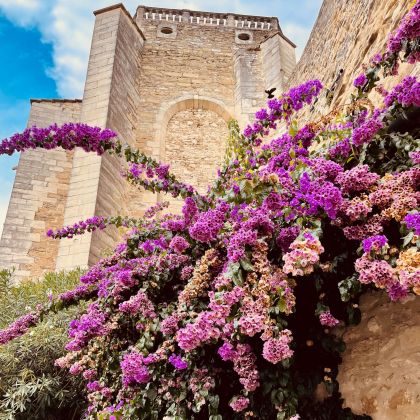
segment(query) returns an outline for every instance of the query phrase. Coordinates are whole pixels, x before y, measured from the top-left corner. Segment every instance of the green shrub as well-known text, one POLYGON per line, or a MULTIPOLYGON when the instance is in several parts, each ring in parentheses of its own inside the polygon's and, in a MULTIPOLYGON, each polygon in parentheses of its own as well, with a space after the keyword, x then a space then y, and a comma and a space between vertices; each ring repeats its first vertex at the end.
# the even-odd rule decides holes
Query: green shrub
MULTIPOLYGON (((54 365, 54 361, 65 354, 64 347, 67 340, 67 329, 70 321, 84 308, 79 306, 60 311, 56 314, 52 314, 37 326, 33 328, 25 335, 5 345, 0 347, 0 419, 79 419, 86 404, 83 394, 83 384, 54 365)), ((78 270, 68 273, 48 274, 41 280, 37 282, 25 282, 16 286, 10 283, 11 273, 3 269, 0 273, 0 329, 40 302, 47 301, 49 293, 57 294, 75 286, 81 274, 78 270)))

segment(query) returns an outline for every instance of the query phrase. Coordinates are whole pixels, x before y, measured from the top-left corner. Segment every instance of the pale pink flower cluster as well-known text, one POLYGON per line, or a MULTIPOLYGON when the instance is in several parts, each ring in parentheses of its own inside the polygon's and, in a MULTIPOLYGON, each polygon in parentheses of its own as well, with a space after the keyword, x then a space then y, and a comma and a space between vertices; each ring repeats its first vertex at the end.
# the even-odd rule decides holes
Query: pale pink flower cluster
POLYGON ((340 321, 333 316, 330 311, 324 311, 326 312, 322 312, 319 316, 320 324, 324 326, 334 327, 340 323, 340 321))
POLYGON ((73 375, 77 375, 81 373, 83 369, 82 365, 78 362, 75 362, 74 364, 70 366, 69 371, 69 373, 73 375))
POLYGON ((356 270, 359 274, 359 281, 364 284, 374 283, 376 287, 381 288, 387 288, 398 282, 395 272, 393 268, 387 261, 383 260, 376 260, 370 259, 368 255, 365 254, 355 262, 355 266, 356 270))
POLYGON ((235 347, 229 343, 225 343, 219 350, 219 354, 223 360, 227 361, 229 360, 233 362, 234 366, 234 371, 239 375, 239 382, 243 385, 245 390, 249 391, 253 391, 259 387, 259 374, 256 365, 256 357, 248 344, 239 344, 235 347))
POLYGON ((133 315, 137 315, 138 314, 145 318, 152 318, 156 316, 152 302, 149 299, 144 292, 138 292, 136 295, 132 296, 129 300, 124 302, 119 305, 119 311, 126 313, 133 315))
POLYGON ((370 236, 378 235, 383 232, 383 228, 384 218, 379 215, 374 215, 368 219, 368 221, 360 225, 349 226, 343 227, 343 232, 347 239, 354 240, 358 240, 360 241, 370 236))
POLYGON ((302 276, 310 274, 314 271, 314 267, 319 261, 319 256, 324 250, 318 238, 309 233, 305 233, 302 239, 297 239, 291 244, 290 248, 292 251, 282 256, 284 262, 283 271, 287 274, 291 274, 294 276, 302 276))
POLYGON ((268 361, 274 364, 276 364, 285 359, 292 357, 294 352, 290 349, 289 345, 292 340, 292 334, 290 330, 284 329, 277 338, 271 338, 267 340, 264 344, 263 349, 263 357, 268 361))
POLYGON ((240 412, 244 410, 248 407, 249 403, 249 399, 243 396, 237 396, 233 398, 229 404, 232 409, 236 412, 240 412))
POLYGON ((196 348, 202 344, 211 340, 220 338, 222 328, 226 321, 226 319, 230 312, 230 306, 220 302, 217 302, 211 298, 209 306, 210 310, 206 311, 200 313, 195 321, 187 325, 178 331, 176 337, 179 347, 187 352, 196 348))
POLYGON ((343 205, 342 205, 341 209, 351 221, 355 221, 367 216, 372 210, 372 208, 370 204, 367 200, 363 200, 357 197, 351 200, 347 200, 343 201, 343 205))
POLYGON ((267 318, 267 308, 263 297, 258 298, 255 302, 251 297, 248 297, 243 300, 241 310, 243 314, 238 323, 240 327, 241 333, 251 337, 265 329, 265 322, 267 318))
POLYGON ((62 368, 60 369, 69 368, 74 358, 74 353, 67 353, 66 355, 62 357, 55 360, 54 365, 55 366, 62 368))
POLYGON ((176 337, 179 347, 186 351, 190 351, 196 348, 202 344, 213 339, 219 339, 224 331, 227 322, 226 320, 230 313, 232 306, 244 297, 244 290, 239 287, 234 287, 233 290, 223 293, 223 295, 216 298, 215 292, 209 292, 210 301, 208 306, 210 310, 200 313, 195 321, 180 329, 177 333, 176 337))

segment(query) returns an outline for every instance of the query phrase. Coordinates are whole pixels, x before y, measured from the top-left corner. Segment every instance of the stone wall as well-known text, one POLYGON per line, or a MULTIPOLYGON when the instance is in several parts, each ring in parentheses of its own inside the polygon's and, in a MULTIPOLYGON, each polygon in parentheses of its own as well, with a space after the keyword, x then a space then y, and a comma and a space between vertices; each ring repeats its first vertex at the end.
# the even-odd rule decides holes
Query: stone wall
MULTIPOLYGON (((190 120, 185 120, 186 114, 182 115, 186 125, 196 125, 194 110, 202 110, 213 111, 213 126, 227 120, 232 117, 238 119, 244 124, 255 111, 265 103, 263 65, 263 59, 260 46, 272 32, 278 28, 277 18, 266 18, 266 30, 239 29, 240 17, 232 15, 214 15, 198 12, 144 8, 140 7, 137 11, 135 19, 146 39, 142 52, 139 76, 140 101, 138 111, 139 123, 136 129, 138 147, 143 151, 162 161, 172 163, 170 156, 165 152, 169 149, 164 146, 167 134, 172 132, 170 122, 176 112, 189 110, 190 120), (249 36, 248 40, 239 39, 240 33, 249 36), (219 24, 215 25, 217 19, 219 24)), ((182 154, 197 162, 202 161, 203 151, 194 145, 182 129, 170 134, 171 141, 178 146, 173 150, 182 150, 182 154)), ((200 130, 190 134, 196 138, 199 131, 206 141, 207 147, 218 156, 223 155, 227 131, 224 127, 217 131, 217 141, 213 134, 200 130)), ((157 198, 165 201, 169 196, 142 193, 140 205, 136 208, 143 211, 155 203, 157 198)), ((292 45, 285 53, 280 47, 277 53, 294 57, 294 50, 292 45)), ((206 168, 200 172, 208 174, 207 179, 199 182, 207 185, 213 176, 206 168)), ((276 64, 280 70, 281 62, 280 57, 276 64)), ((194 177, 188 181, 194 185, 194 177)))
MULTIPOLYGON (((137 146, 136 137, 136 129, 140 117, 138 111, 140 100, 139 70, 141 65, 141 57, 145 40, 144 36, 129 14, 118 7, 119 19, 114 55, 111 86, 106 126, 118 133, 119 139, 133 146, 137 146)), ((141 194, 127 183, 121 175, 123 164, 122 160, 105 154, 102 158, 100 175, 98 183, 98 191, 96 200, 95 215, 109 216, 114 215, 128 215, 133 216, 141 213, 135 210, 141 206, 142 200, 141 194)), ((115 244, 121 237, 117 229, 112 227, 102 231, 98 230, 93 233, 89 261, 90 265, 97 261, 107 251, 112 250, 115 244)), ((99 13, 98 18, 103 14, 99 13)))
MULTIPOLYGON (((298 64, 289 79, 289 86, 301 84, 307 80, 316 78, 321 80, 325 87, 329 89, 334 88, 334 94, 331 104, 327 103, 325 97, 320 99, 313 114, 306 112, 307 120, 313 120, 337 106, 349 102, 350 94, 354 92, 353 81, 362 71, 362 64, 367 64, 369 60, 375 53, 384 52, 389 33, 397 27, 402 18, 410 9, 413 3, 411 0, 324 0, 309 40, 298 64), (341 78, 337 81, 340 69, 344 70, 341 78)), ((400 69, 400 76, 386 79, 384 85, 388 89, 396 84, 407 74, 420 74, 420 66, 404 65, 400 69)), ((380 103, 381 97, 376 92, 372 92, 369 97, 376 106, 380 103)))
POLYGON ((362 320, 360 324, 345 331, 344 337, 347 347, 343 358, 343 362, 340 366, 338 379, 345 402, 357 414, 370 414, 374 420, 413 420, 419 417, 420 406, 420 299, 413 296, 402 303, 391 303, 385 293, 373 292, 362 297, 360 304, 360 308, 362 312, 362 320))
POLYGON ((294 46, 278 32, 276 32, 269 36, 265 41, 261 43, 261 50, 263 70, 264 80, 264 90, 267 90, 276 87, 275 94, 279 94, 286 87, 288 80, 294 69, 296 64, 296 60, 294 46))
MULTIPOLYGON (((225 120, 213 111, 202 109, 181 111, 175 114, 168 123, 167 128, 164 145, 164 162, 170 162, 173 173, 182 181, 195 186, 200 193, 205 193, 211 180, 216 177, 216 172, 223 159, 228 135, 228 128, 225 120)), ((174 211, 178 210, 182 200, 178 200, 178 206, 172 206, 174 211)))
MULTIPOLYGON (((54 270, 59 245, 58 241, 47 238, 45 234, 48 229, 62 227, 64 220, 64 210, 66 203, 73 157, 73 153, 58 149, 53 151, 35 150, 27 151, 21 154, 5 222, 5 225, 0 243, 0 267, 15 267, 14 280, 18 280, 25 277, 38 277, 44 272, 54 270)), ((41 127, 55 123, 74 122, 80 120, 81 101, 51 100, 32 100, 28 127, 35 125, 41 127)))

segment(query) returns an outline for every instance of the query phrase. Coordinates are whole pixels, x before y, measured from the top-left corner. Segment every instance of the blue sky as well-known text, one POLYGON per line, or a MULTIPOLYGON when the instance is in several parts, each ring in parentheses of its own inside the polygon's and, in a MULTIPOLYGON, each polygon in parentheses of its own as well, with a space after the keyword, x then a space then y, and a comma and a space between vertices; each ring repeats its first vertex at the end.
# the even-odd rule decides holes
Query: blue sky
MULTIPOLYGON (((0 140, 25 128, 29 112, 29 98, 82 98, 84 81, 94 20, 92 11, 119 2, 104 0, 0 0, 0 53, 3 60, 0 70, 0 140)), ((277 16, 284 33, 298 45, 298 57, 303 50, 323 0, 140 0, 127 0, 122 2, 133 15, 138 4, 155 6, 212 11, 229 11, 237 13, 267 16, 277 16)), ((0 233, 1 233, 14 176, 13 166, 17 164, 18 156, 0 157, 0 233)))

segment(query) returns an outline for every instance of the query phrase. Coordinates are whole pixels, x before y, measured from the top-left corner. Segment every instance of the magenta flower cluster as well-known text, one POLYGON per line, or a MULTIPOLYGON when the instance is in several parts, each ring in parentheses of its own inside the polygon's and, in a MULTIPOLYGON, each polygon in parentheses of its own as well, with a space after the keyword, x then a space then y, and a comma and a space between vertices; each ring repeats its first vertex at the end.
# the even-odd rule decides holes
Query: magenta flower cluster
POLYGON ((388 241, 385 235, 376 235, 366 239, 362 242, 364 253, 368 253, 372 251, 377 252, 387 245, 388 241))
POLYGON ((225 220, 226 205, 219 205, 216 209, 207 211, 199 214, 196 220, 193 225, 189 229, 189 233, 192 238, 200 242, 207 243, 215 240, 219 232, 222 228, 225 220))
POLYGON ((124 302, 119 305, 119 310, 122 312, 127 313, 131 315, 140 315, 144 318, 152 318, 156 316, 155 310, 153 304, 148 298, 146 294, 142 292, 138 292, 137 294, 133 296, 128 300, 124 302))
POLYGON ((188 363, 183 360, 180 356, 173 354, 169 357, 168 361, 178 370, 183 370, 188 368, 188 363))
POLYGON ((96 152, 99 156, 106 151, 115 148, 115 143, 116 133, 108 129, 102 129, 98 127, 92 127, 85 124, 77 123, 68 123, 61 126, 54 124, 46 128, 31 127, 7 139, 2 140, 0 144, 0 155, 6 154, 9 155, 30 149, 41 148, 49 150, 60 147, 66 150, 72 150, 76 147, 80 147, 87 152, 96 152))
POLYGON ((138 384, 147 383, 150 378, 150 374, 148 369, 146 365, 144 356, 136 352, 132 352, 125 355, 121 363, 122 377, 123 385, 127 387, 134 384, 138 384))
POLYGON ((412 214, 407 214, 404 220, 408 229, 410 229, 414 230, 416 235, 420 235, 420 213, 410 213, 412 214))
MULTIPOLYGON (((407 41, 416 40, 420 35, 420 3, 416 1, 415 5, 405 17, 400 25, 394 33, 389 37, 387 48, 387 52, 397 54, 402 50, 404 41, 407 40, 407 41)), ((413 63, 416 58, 415 53, 417 52, 413 51, 410 54, 414 56, 408 58, 409 61, 413 63)))
POLYGON ((340 321, 333 316, 330 311, 324 311, 326 312, 322 312, 319 316, 319 318, 321 325, 326 326, 333 327, 339 324, 340 321))
MULTIPOLYGON (((167 192, 184 197, 182 214, 156 215, 166 206, 158 204, 149 209, 143 219, 125 223, 122 219, 95 217, 47 234, 53 238, 69 237, 114 223, 132 228, 113 254, 103 258, 82 277, 80 286, 53 298, 36 313, 25 316, 0 333, 0 343, 4 343, 24 333, 49 311, 83 300, 89 301, 86 311, 70 323, 66 355, 56 363, 86 381, 89 416, 128 418, 137 410, 154 410, 158 418, 193 412, 200 416, 218 400, 219 378, 234 374, 235 378, 223 399, 237 413, 247 412, 257 414, 263 391, 253 393, 265 382, 277 392, 264 399, 269 417, 300 418, 295 412, 302 407, 294 384, 315 379, 299 372, 300 357, 290 360, 304 347, 313 346, 302 333, 306 325, 296 325, 294 311, 316 329, 317 344, 310 350, 318 353, 323 337, 330 341, 331 327, 350 322, 358 292, 349 288, 350 301, 338 303, 337 297, 347 285, 347 280, 336 289, 342 272, 352 270, 350 279, 386 291, 392 300, 399 300, 411 293, 420 294, 417 239, 411 232, 402 240, 407 230, 420 231, 418 209, 420 176, 416 152, 405 162, 408 168, 385 170, 362 154, 375 146, 401 108, 418 104, 418 82, 412 78, 405 80, 386 97, 387 107, 370 113, 354 104, 354 113, 335 119, 333 115, 297 130, 290 124, 293 112, 314 101, 323 86, 315 80, 292 89, 280 98, 269 101, 268 108, 257 112, 254 124, 246 128, 238 143, 234 158, 221 169, 214 184, 205 195, 199 195, 190 187, 177 181, 165 165, 112 141, 111 133, 89 132, 95 151, 109 150, 125 158, 129 165, 125 176, 133 183, 155 192, 167 192), (281 121, 285 121, 290 131, 262 144, 262 139, 281 121), (300 300, 302 295, 317 311, 301 312, 300 300)), ((5 153, 37 147, 52 148, 63 144, 66 149, 85 146, 82 133, 55 130, 25 133, 30 142, 1 143, 5 153)), ((416 32, 418 5, 404 22, 401 36, 406 40, 416 32)), ((355 82, 360 99, 374 84, 369 73, 358 77, 355 82)), ((375 57, 377 67, 390 57, 375 57)), ((332 372, 325 381, 336 381, 332 372)))
POLYGON ((83 315, 78 319, 73 320, 70 324, 69 333, 71 340, 67 343, 66 348, 67 350, 74 351, 81 350, 92 337, 104 335, 107 333, 107 328, 106 323, 107 317, 100 309, 97 303, 91 303, 88 308, 87 313, 83 315))
POLYGON ((383 127, 383 123, 378 116, 374 116, 366 121, 358 127, 355 128, 352 135, 352 143, 356 146, 362 146, 362 145, 370 142, 373 138, 383 127))
POLYGON ((97 229, 105 229, 107 225, 104 217, 96 216, 89 218, 84 221, 80 221, 75 223, 71 226, 67 226, 62 228, 54 231, 50 228, 47 232, 47 236, 55 239, 62 238, 71 238, 76 235, 80 235, 86 232, 86 231, 91 232, 97 229))
MULTIPOLYGON (((320 92, 322 88, 322 83, 318 80, 311 80, 297 87, 290 89, 288 93, 283 94, 281 98, 277 99, 272 99, 268 101, 268 110, 262 109, 255 114, 256 120, 252 126, 248 125, 244 131, 244 136, 255 142, 257 136, 268 134, 270 128, 276 128, 276 123, 282 119, 289 121, 293 111, 297 111, 301 109, 305 103, 309 105, 320 92)), ((257 145, 261 143, 258 141, 257 145)))
POLYGON ((403 79, 401 83, 394 87, 392 91, 384 98, 384 102, 387 107, 392 106, 395 102, 405 107, 415 106, 420 107, 420 83, 415 76, 408 76, 403 79))
POLYGON ((4 344, 26 333, 29 328, 37 323, 39 316, 35 313, 31 313, 22 316, 15 321, 8 327, 6 329, 0 330, 0 344, 4 344))
POLYGON ((190 245, 188 241, 183 237, 178 235, 177 235, 172 238, 172 239, 169 245, 170 248, 177 253, 182 253, 187 249, 188 249, 190 245))
POLYGON ((161 192, 170 193, 174 197, 182 196, 182 197, 194 194, 195 190, 191 185, 178 181, 169 171, 169 165, 165 165, 151 160, 145 160, 139 163, 137 162, 130 162, 128 169, 123 175, 131 182, 139 185, 153 192, 161 192))
POLYGON ((354 86, 358 88, 362 88, 367 84, 368 80, 368 79, 364 73, 361 73, 354 81, 354 86))

